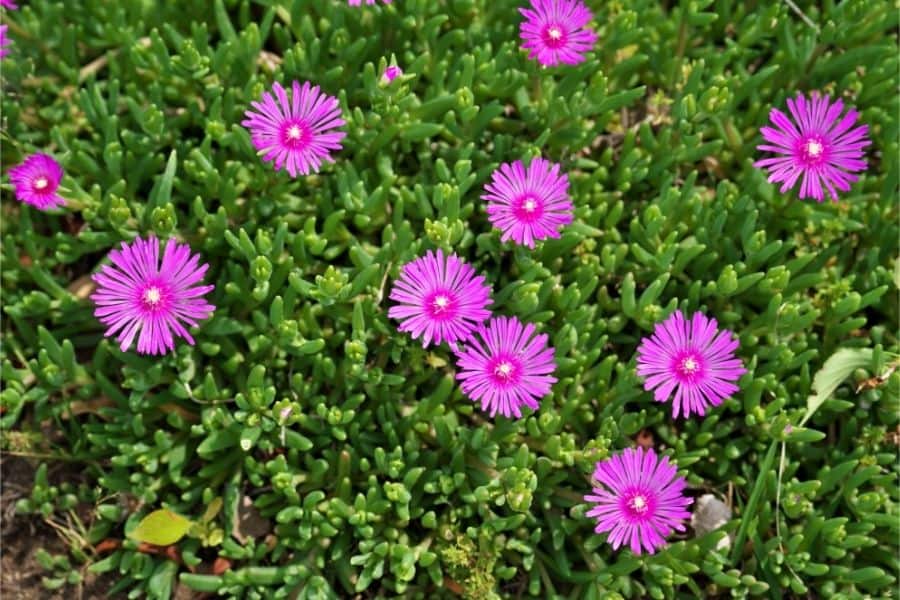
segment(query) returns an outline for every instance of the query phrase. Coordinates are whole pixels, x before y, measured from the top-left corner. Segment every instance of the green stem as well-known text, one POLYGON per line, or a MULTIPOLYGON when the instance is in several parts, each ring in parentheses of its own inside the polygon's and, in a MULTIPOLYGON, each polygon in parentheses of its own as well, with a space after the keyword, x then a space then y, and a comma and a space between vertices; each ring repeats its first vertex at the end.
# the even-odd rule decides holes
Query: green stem
POLYGON ((755 513, 765 487, 765 480, 771 470, 777 448, 778 442, 773 440, 760 466, 759 474, 748 501, 744 509, 739 529, 736 535, 731 557, 731 564, 735 565, 741 556, 743 547, 750 521, 755 513))

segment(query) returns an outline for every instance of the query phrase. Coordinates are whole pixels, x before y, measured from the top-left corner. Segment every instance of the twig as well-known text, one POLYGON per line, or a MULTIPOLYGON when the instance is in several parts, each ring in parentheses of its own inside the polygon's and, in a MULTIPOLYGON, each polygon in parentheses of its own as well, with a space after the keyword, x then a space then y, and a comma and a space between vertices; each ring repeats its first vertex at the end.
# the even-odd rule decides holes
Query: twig
MULTIPOLYGON (((783 539, 781 533, 780 520, 781 522, 780 507, 780 501, 783 475, 785 463, 786 449, 786 443, 782 441, 780 459, 776 489, 776 500, 775 515, 776 534, 781 552, 786 555, 787 552, 783 544, 783 539)), ((793 576, 803 585, 803 581, 793 569, 789 563, 785 562, 784 564, 793 576)))
POLYGON ((384 290, 388 276, 389 276, 390 270, 393 264, 393 261, 389 261, 384 273, 377 295, 375 304, 380 305, 383 299, 384 295, 384 290))
POLYGON ((66 456, 41 453, 36 453, 13 451, 3 450, 5 451, 0 452, 0 456, 14 456, 26 458, 31 458, 62 461, 67 462, 76 462, 87 463, 95 465, 100 465, 97 460, 85 458, 81 458, 74 456, 66 456))
POLYGON ((805 22, 808 26, 812 28, 818 33, 820 32, 820 28, 797 6, 793 0, 785 0, 785 3, 805 22))

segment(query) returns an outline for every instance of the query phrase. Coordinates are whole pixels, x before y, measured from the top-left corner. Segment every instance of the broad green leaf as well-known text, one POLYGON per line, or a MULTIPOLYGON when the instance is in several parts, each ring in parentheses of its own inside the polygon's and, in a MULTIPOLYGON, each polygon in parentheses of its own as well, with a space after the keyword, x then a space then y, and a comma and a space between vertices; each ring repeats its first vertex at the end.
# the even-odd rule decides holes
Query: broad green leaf
POLYGON ((139 541, 161 546, 171 545, 179 541, 187 532, 192 524, 190 520, 167 509, 159 509, 144 517, 137 527, 129 533, 129 537, 139 541))
POLYGON ((814 394, 807 399, 807 410, 800 424, 803 425, 821 406, 834 392, 839 386, 855 369, 872 365, 873 349, 863 348, 861 349, 839 349, 827 359, 823 366, 814 376, 812 387, 814 394))

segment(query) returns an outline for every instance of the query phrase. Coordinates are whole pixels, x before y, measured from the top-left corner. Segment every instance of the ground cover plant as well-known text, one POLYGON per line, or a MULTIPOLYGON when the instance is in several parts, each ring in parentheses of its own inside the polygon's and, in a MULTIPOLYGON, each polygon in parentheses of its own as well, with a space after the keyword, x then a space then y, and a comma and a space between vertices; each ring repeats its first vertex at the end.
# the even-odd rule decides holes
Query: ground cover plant
POLYGON ((898 572, 898 285, 898 63, 896 6, 883 1, 808 2, 483 0, 78 2, 2 1, 2 408, 4 593, 35 597, 80 593, 136 598, 523 597, 600 598, 884 598, 895 594, 898 572), (14 577, 34 561, 41 574, 14 577))

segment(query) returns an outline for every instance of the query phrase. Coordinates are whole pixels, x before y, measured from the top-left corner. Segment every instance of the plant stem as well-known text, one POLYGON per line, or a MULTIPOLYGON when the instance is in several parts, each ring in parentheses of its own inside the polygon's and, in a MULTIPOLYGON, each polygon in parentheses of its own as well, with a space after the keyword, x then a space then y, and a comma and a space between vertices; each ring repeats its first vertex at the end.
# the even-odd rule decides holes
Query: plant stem
POLYGON ((734 544, 730 561, 732 565, 736 564, 740 558, 750 521, 755 512, 765 487, 765 480, 772 466, 776 452, 778 442, 773 440, 760 466, 760 471, 742 516, 741 523, 735 538, 734 544))

